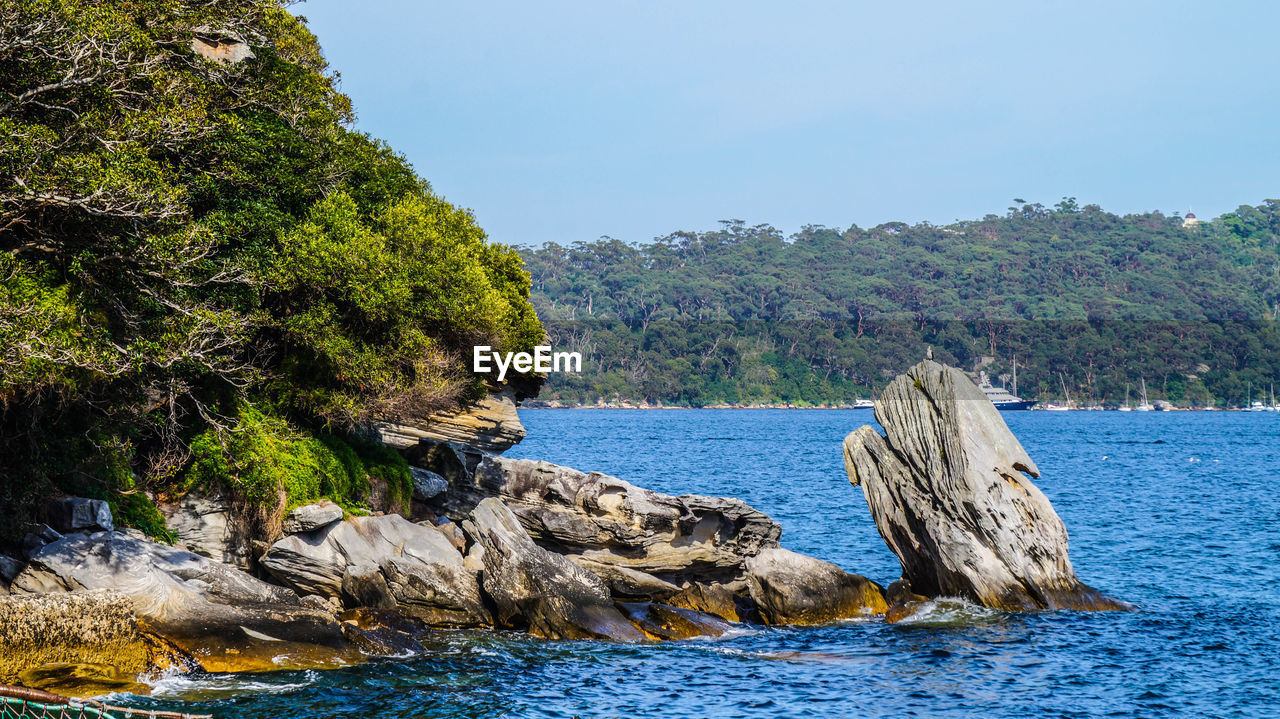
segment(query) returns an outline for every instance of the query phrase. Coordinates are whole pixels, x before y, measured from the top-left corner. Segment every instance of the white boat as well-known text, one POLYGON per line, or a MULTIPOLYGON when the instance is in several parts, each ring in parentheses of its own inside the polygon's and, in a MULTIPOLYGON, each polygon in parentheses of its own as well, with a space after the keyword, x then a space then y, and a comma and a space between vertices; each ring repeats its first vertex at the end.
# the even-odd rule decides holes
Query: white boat
POLYGON ((1271 403, 1268 405, 1260 401, 1253 401, 1250 408, 1251 411, 1256 411, 1271 412, 1280 411, 1280 407, 1277 408, 1274 391, 1274 385, 1271 386, 1270 397, 1271 403))
POLYGON ((1067 411, 1072 409, 1070 396, 1065 384, 1065 379, 1062 373, 1060 371, 1060 382, 1064 395, 1065 401, 1065 405, 1060 406, 1056 405, 1051 405, 1045 408, 1054 411, 1067 411))
POLYGON ((1134 408, 1137 411, 1154 411, 1154 406, 1149 403, 1145 383, 1145 376, 1141 380, 1141 404, 1134 408))
POLYGON ((1130 404, 1130 392, 1131 384, 1126 382, 1126 392, 1124 404, 1117 409, 1120 411, 1125 412, 1129 412, 1133 410, 1130 404))
POLYGON ((981 370, 979 388, 998 410, 1004 411, 1015 410, 1027 410, 1036 404, 1036 400, 1024 400, 1016 395, 1016 358, 1014 364, 1014 391, 1011 392, 1002 387, 996 387, 992 385, 986 372, 981 370))
POLYGON ((860 398, 856 400, 853 409, 874 409, 874 400, 860 398))
POLYGON ((1274 392, 1274 386, 1272 386, 1271 393, 1271 397, 1272 403, 1268 405, 1261 400, 1253 400, 1252 387, 1251 383, 1249 383, 1245 402, 1247 403, 1242 409, 1246 411, 1257 412, 1278 411, 1275 405, 1274 392))

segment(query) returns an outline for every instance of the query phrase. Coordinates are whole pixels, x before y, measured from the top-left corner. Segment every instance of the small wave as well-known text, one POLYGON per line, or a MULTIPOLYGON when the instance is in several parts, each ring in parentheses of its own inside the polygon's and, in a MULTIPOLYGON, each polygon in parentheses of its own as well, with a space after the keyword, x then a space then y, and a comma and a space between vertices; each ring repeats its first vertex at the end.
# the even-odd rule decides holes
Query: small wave
POLYGON ((896 624, 917 627, 940 627, 988 624, 998 621, 1004 616, 1004 612, 974 604, 962 598, 952 597, 940 597, 922 603, 916 611, 901 620, 896 624))
POLYGON ((760 628, 755 628, 739 624, 735 624, 722 634, 717 636, 707 635, 702 635, 691 637, 683 641, 694 642, 712 643, 727 640, 731 640, 749 636, 753 636, 762 633, 764 630, 760 628))

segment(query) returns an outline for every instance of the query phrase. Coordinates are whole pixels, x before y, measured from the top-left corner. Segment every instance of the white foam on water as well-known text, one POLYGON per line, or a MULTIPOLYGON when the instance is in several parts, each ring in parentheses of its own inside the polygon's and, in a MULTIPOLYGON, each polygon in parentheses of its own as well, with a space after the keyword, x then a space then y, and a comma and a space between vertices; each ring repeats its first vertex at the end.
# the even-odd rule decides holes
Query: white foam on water
POLYGON ((1005 614, 998 610, 978 605, 959 597, 940 597, 924 602, 915 612, 899 621, 898 625, 925 626, 958 626, 990 623, 998 620, 1005 614))
POLYGON ((700 635, 688 638, 680 641, 687 642, 692 642, 711 643, 726 640, 730 640, 762 633, 763 629, 753 628, 742 625, 734 625, 719 636, 705 635, 700 635))
POLYGON ((145 682, 152 686, 152 697, 189 698, 203 699, 244 694, 282 694, 298 690, 316 683, 321 676, 319 671, 307 670, 301 673, 302 680, 284 683, 260 681, 248 676, 221 674, 207 674, 195 675, 172 672, 165 672, 145 682))

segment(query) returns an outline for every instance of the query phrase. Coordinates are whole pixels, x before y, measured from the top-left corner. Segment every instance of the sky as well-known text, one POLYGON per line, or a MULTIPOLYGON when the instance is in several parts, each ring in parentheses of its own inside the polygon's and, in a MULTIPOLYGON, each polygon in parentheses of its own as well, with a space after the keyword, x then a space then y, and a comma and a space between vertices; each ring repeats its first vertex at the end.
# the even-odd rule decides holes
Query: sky
POLYGON ((457 2, 414 0, 310 0, 292 9, 307 18, 358 112, 357 128, 389 142, 449 201, 470 208, 494 241, 520 245, 592 241, 604 235, 639 243, 676 231, 714 229, 723 218, 770 224, 788 234, 808 225, 871 227, 889 221, 946 223, 1005 212, 1014 197, 1051 205, 1067 195, 1118 212, 1193 210, 1202 219, 1280 195, 1280 42, 1280 3, 1230 1, 917 2, 656 0, 457 2))

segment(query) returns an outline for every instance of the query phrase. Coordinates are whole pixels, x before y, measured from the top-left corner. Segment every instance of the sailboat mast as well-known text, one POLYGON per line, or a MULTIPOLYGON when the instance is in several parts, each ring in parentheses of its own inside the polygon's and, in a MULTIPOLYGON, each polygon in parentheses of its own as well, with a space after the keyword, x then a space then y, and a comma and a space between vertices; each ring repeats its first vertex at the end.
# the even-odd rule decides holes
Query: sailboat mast
POLYGON ((1017 371, 1016 354, 1013 358, 1013 376, 1012 380, 1013 390, 1012 394, 1016 397, 1019 397, 1018 393, 1017 382, 1017 371))

